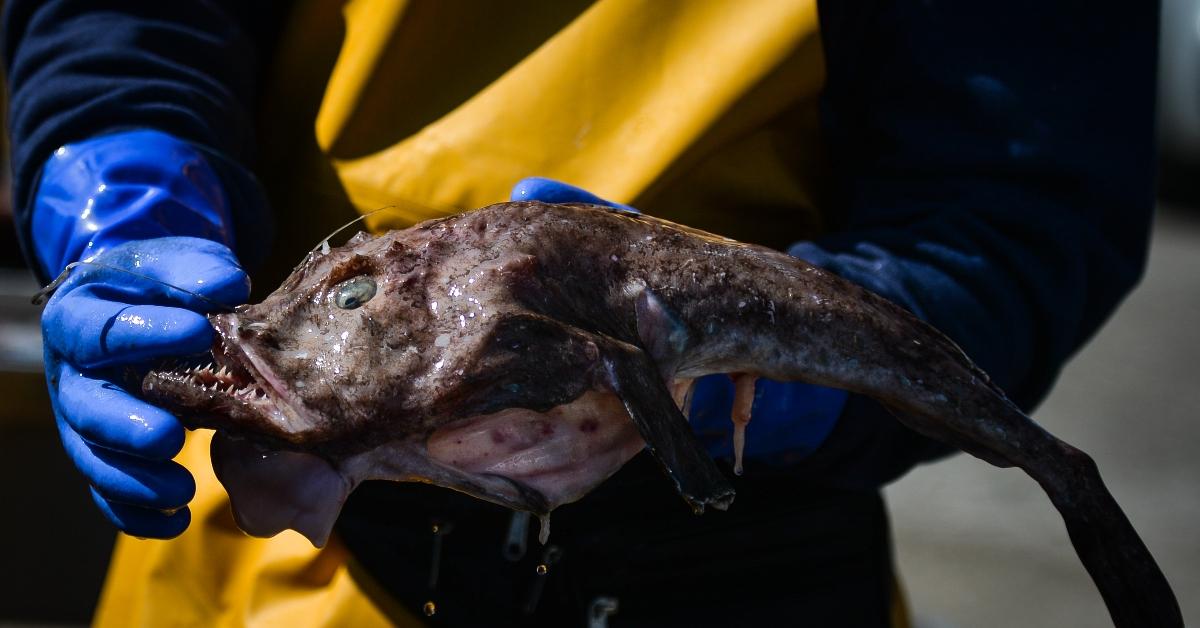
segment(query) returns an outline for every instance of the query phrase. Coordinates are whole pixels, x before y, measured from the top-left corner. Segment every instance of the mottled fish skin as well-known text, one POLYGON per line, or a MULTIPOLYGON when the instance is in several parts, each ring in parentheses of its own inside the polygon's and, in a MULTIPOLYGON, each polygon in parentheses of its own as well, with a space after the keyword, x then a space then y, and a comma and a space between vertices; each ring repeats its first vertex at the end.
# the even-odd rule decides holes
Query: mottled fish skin
MULTIPOLYGON (((1021 467, 1042 486, 1063 516, 1071 538, 1119 626, 1182 626, 1174 595, 1150 554, 1103 484, 1091 458, 1046 432, 1016 407, 950 340, 903 309, 835 275, 773 250, 734 241, 642 215, 592 206, 507 202, 375 237, 360 233, 345 246, 312 253, 283 286, 261 303, 211 318, 219 336, 213 356, 226 373, 157 371, 144 380, 144 394, 176 409, 191 425, 216 428, 227 442, 249 442, 260 452, 283 450, 316 456, 302 467, 323 476, 339 500, 365 478, 432 482, 518 509, 543 513, 583 495, 646 444, 692 508, 728 507, 734 495, 728 481, 698 444, 668 390, 676 382, 714 373, 732 373, 840 387, 879 400, 911 428, 997 465, 1021 467), (377 295, 357 309, 341 310, 332 304, 340 283, 364 275, 375 279, 377 295), (618 397, 628 416, 615 416, 604 395, 618 397)), ((287 504, 300 515, 247 530, 268 535, 285 527, 319 530, 309 536, 320 543, 330 507, 287 504)), ((248 464, 228 464, 239 471, 222 476, 237 508, 236 483, 248 464)))

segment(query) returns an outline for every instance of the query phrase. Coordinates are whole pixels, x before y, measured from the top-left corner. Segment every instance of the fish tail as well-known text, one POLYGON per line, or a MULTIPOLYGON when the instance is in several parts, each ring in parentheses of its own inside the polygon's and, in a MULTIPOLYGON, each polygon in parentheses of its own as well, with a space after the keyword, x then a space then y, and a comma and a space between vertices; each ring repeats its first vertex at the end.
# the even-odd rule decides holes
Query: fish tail
POLYGON ((1033 473, 1063 518, 1070 538, 1077 553, 1099 590, 1117 628, 1184 626, 1180 609, 1171 587, 1144 543, 1104 484, 1094 461, 1085 453, 1063 443, 1065 454, 1060 460, 1067 466, 1052 473, 1033 473))

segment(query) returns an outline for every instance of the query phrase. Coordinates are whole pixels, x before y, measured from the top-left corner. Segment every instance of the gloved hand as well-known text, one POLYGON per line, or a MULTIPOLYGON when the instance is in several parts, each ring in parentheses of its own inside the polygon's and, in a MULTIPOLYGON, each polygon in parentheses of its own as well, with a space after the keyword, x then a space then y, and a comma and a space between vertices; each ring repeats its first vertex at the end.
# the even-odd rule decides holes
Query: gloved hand
POLYGON ((121 384, 135 385, 146 363, 159 358, 207 352, 213 333, 202 313, 213 310, 215 304, 164 284, 192 291, 222 304, 239 304, 249 296, 249 281, 233 254, 229 210, 217 178, 203 157, 190 145, 157 131, 138 131, 105 136, 61 148, 45 165, 33 209, 32 230, 35 253, 46 275, 56 276, 67 263, 82 259, 105 264, 77 266, 47 304, 42 316, 46 374, 53 408, 66 453, 91 484, 93 499, 108 519, 125 532, 142 537, 169 538, 180 534, 191 521, 186 505, 196 491, 194 481, 185 468, 171 460, 181 449, 185 432, 176 417, 137 398, 121 384))
MULTIPOLYGON (((811 454, 830 434, 847 401, 847 391, 796 382, 781 382, 760 378, 757 383, 751 413, 751 421, 746 430, 744 452, 745 458, 775 465, 791 464, 811 454)), ((691 426, 712 456, 733 459, 732 424, 731 419, 734 391, 732 380, 724 373, 699 378, 693 391, 690 418, 691 426)), ((511 200, 535 200, 555 203, 578 202, 598 204, 635 211, 632 207, 609 202, 579 188, 546 178, 526 178, 515 185, 510 195, 511 200)))

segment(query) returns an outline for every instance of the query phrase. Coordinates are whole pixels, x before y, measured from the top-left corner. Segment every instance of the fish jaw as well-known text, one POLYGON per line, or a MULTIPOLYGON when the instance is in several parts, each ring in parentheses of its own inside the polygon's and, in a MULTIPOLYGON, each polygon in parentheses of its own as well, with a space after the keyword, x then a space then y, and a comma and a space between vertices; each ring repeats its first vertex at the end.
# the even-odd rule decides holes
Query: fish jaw
POLYGON ((211 428, 224 430, 234 434, 247 434, 259 441, 298 444, 312 437, 327 421, 303 405, 288 387, 250 347, 238 339, 239 320, 235 314, 210 315, 210 321, 216 332, 210 360, 207 364, 182 365, 153 370, 142 380, 142 393, 150 400, 160 403, 177 413, 189 428, 211 428))

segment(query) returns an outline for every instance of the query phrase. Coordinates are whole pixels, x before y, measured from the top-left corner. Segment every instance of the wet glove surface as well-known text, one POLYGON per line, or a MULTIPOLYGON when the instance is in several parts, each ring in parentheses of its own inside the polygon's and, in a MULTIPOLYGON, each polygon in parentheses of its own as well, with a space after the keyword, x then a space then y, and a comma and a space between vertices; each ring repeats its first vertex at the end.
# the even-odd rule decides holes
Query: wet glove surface
POLYGON ((37 257, 50 276, 75 259, 96 262, 75 267, 47 304, 42 316, 46 374, 57 425, 67 454, 91 485, 93 499, 108 519, 125 532, 142 537, 167 538, 180 534, 191 522, 187 504, 196 489, 188 470, 171 460, 183 446, 184 429, 172 414, 137 399, 130 391, 149 362, 208 351, 213 333, 203 313, 246 301, 250 283, 229 247, 228 213, 217 180, 201 156, 184 143, 158 132, 140 131, 102 137, 58 150, 45 167, 36 203, 33 227, 37 257))
MULTIPOLYGON (((775 465, 788 465, 803 459, 816 450, 832 431, 846 403, 849 394, 844 391, 797 382, 781 382, 760 378, 756 384, 750 424, 746 429, 744 454, 749 460, 775 465)), ((734 384, 726 374, 715 374, 698 379, 692 395, 689 417, 692 427, 710 454, 716 457, 733 459, 733 426, 731 420, 734 396, 734 384)), ((629 206, 610 202, 574 186, 544 178, 527 178, 517 183, 510 194, 513 201, 525 200, 560 203, 577 202, 604 205, 636 212, 629 206)))
MULTIPOLYGON (((129 379, 136 386, 141 369, 155 359, 207 352, 212 342, 212 330, 203 314, 216 305, 146 279, 107 268, 86 265, 77 268, 47 304, 42 321, 48 382, 59 431, 69 457, 92 485, 93 498, 107 517, 124 532, 147 537, 172 537, 186 529, 190 518, 185 506, 195 491, 194 480, 182 466, 170 460, 183 446, 184 431, 176 417, 135 397, 122 384, 129 379)), ((95 261, 191 290, 219 302, 239 303, 248 297, 249 283, 230 251, 219 243, 191 237, 169 237, 125 243, 102 253, 95 261)))

